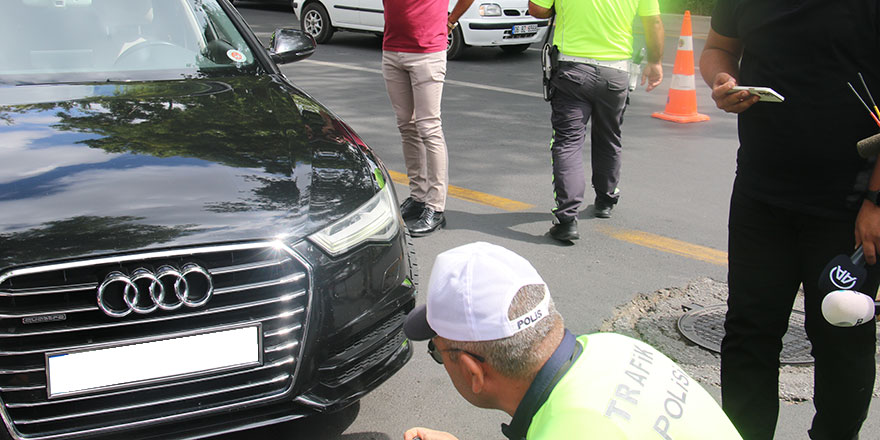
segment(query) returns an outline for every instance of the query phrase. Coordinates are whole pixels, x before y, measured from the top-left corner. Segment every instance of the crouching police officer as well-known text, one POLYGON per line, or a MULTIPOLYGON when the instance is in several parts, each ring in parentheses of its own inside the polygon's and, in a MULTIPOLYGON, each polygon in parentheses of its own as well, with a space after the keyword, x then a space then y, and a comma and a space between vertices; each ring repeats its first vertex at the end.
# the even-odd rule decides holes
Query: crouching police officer
MULTIPOLYGON (((551 299, 547 286, 528 261, 504 248, 480 241, 443 252, 435 260, 429 284, 426 304, 415 309, 407 317, 403 331, 412 340, 429 340, 428 349, 434 360, 444 366, 457 391, 474 406, 503 410, 514 418, 509 425, 502 425, 503 435, 513 440, 601 439, 606 440, 692 440, 710 438, 718 440, 742 440, 733 426, 709 394, 670 359, 646 344, 628 337, 611 333, 600 333, 576 337, 567 330, 551 299)), ((405 440, 451 440, 456 438, 448 433, 425 428, 411 428, 404 433, 405 440)))
POLYGON ((556 207, 553 211, 556 218, 549 234, 557 240, 566 241, 578 239, 577 220, 578 210, 584 200, 585 184, 582 154, 587 122, 592 118, 591 141, 592 184, 595 191, 594 212, 596 217, 609 218, 613 207, 618 203, 621 160, 621 125, 629 94, 629 81, 633 34, 632 23, 637 14, 641 17, 645 30, 647 61, 642 77, 642 84, 647 83, 646 91, 652 91, 662 80, 663 27, 659 14, 658 0, 529 0, 529 13, 540 19, 556 15, 553 43, 558 51, 558 69, 552 79, 551 120, 554 133, 551 147, 553 178, 556 207))

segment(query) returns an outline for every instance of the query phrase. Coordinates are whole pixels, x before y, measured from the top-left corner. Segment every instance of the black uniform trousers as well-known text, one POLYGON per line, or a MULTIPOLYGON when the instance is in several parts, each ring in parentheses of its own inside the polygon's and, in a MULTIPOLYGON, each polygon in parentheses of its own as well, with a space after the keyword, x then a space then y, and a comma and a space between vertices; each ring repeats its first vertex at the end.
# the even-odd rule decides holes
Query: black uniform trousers
POLYGON ((591 143, 592 183, 596 193, 596 199, 610 205, 616 204, 619 196, 617 188, 620 177, 621 157, 621 126, 628 97, 629 73, 608 67, 563 61, 551 81, 555 91, 551 101, 553 136, 551 150, 553 173, 553 184, 556 206, 553 212, 560 222, 567 222, 577 218, 579 208, 583 201, 586 186, 582 156, 587 124, 592 119, 591 143))
MULTIPOLYGON (((850 219, 836 220, 805 214, 764 203, 746 195, 734 185, 729 218, 729 295, 721 359, 722 406, 745 440, 773 439, 779 408, 778 392, 779 358, 793 303, 801 282, 805 293, 805 329, 812 345, 812 354, 815 359, 814 394, 815 415, 809 432, 812 439, 844 440, 855 439, 867 414, 872 395, 875 373, 875 320, 848 329, 831 326, 821 315, 821 301, 828 292, 818 291, 818 276, 833 256, 853 253, 855 213, 850 219)), ((861 291, 872 296, 876 293, 880 276, 880 264, 868 268, 868 278, 861 291)))

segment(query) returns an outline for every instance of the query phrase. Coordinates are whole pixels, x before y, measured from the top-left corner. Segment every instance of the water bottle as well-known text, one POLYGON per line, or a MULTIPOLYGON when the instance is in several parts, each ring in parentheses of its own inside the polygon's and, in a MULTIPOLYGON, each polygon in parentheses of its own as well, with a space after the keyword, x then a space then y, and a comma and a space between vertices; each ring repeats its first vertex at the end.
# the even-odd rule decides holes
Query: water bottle
POLYGON ((646 50, 643 46, 638 53, 634 54, 633 58, 630 64, 630 69, 629 88, 630 92, 635 90, 640 80, 642 67, 641 64, 646 54, 646 50))

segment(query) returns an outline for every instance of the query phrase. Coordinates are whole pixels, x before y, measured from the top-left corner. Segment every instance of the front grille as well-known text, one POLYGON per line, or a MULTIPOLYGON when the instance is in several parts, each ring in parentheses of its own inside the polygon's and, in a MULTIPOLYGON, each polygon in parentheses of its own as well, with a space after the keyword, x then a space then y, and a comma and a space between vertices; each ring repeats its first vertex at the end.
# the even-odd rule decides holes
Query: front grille
POLYGON ((328 381, 329 386, 338 386, 346 383, 386 360, 406 342, 406 338, 403 332, 399 332, 364 359, 340 372, 338 376, 328 381))
POLYGON ((407 340, 402 330, 406 315, 405 311, 400 311, 367 332, 352 338, 355 342, 351 345, 343 348, 340 352, 333 354, 324 365, 318 366, 322 376, 321 382, 331 387, 337 387, 346 383, 387 360, 407 340))
POLYGON ((109 427, 119 428, 141 426, 164 420, 175 420, 196 414, 206 414, 279 398, 290 390, 299 361, 310 296, 308 268, 291 252, 268 243, 253 243, 127 255, 16 269, 0 275, 0 394, 4 421, 14 429, 16 436, 32 438, 61 438, 94 437, 109 427), (262 361, 259 365, 119 388, 99 390, 84 394, 50 398, 47 390, 46 353, 64 352, 95 344, 128 344, 165 335, 176 335, 255 323, 261 326, 262 361), (171 310, 158 309, 145 314, 132 313, 120 318, 109 316, 97 306, 97 288, 109 273, 118 272, 128 275, 138 269, 154 270, 163 266, 183 267, 192 262, 209 271, 215 287, 213 296, 205 305, 171 310))
POLYGON ((519 10, 515 9, 504 9, 503 13, 504 13, 505 16, 517 17, 523 15, 529 15, 525 11, 521 14, 519 10))

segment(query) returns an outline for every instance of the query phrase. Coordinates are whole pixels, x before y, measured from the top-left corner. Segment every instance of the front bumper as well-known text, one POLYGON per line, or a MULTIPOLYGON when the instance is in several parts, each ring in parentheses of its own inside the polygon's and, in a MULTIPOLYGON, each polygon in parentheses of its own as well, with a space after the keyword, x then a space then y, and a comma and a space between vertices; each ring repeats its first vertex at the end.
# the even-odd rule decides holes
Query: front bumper
MULTIPOLYGON (((412 355, 412 345, 407 340, 404 344, 396 345, 389 356, 344 384, 333 387, 320 385, 310 392, 299 396, 294 400, 287 400, 224 412, 207 417, 196 418, 185 422, 165 425, 151 425, 142 429, 126 432, 126 439, 151 440, 169 439, 188 440, 200 439, 282 423, 317 415, 339 411, 356 402, 365 395, 380 385, 408 362, 412 355)), ((119 438, 119 433, 98 437, 90 437, 95 440, 111 440, 119 438)), ((391 339, 397 339, 397 335, 392 335, 391 339)), ((402 338, 402 328, 398 333, 402 338)), ((388 351, 384 349, 376 351, 388 351)), ((374 356, 378 353, 370 353, 374 356)))
POLYGON ((529 44, 541 41, 548 30, 548 21, 532 19, 522 20, 498 20, 500 21, 482 19, 476 20, 461 19, 460 24, 462 28, 465 44, 472 46, 496 46, 520 44, 529 44), (537 24, 537 31, 533 33, 514 34, 513 30, 516 25, 537 24))
POLYGON ((411 358, 411 346, 402 333, 403 318, 415 305, 407 243, 402 232, 389 243, 366 246, 333 260, 304 239, 291 248, 267 242, 127 254, 34 268, 33 273, 9 272, 0 277, 0 313, 17 317, 66 315, 64 320, 38 320, 36 324, 14 325, 17 319, 5 320, 4 350, 0 351, 0 412, 10 437, 50 440, 83 439, 107 440, 114 439, 198 438, 305 417, 312 414, 337 410, 353 403, 399 370, 411 358), (48 398, 43 353, 70 351, 87 344, 128 343, 144 338, 222 326, 260 324, 261 328, 262 365, 183 378, 165 378, 149 384, 135 384, 68 397, 48 398), (205 306, 114 318, 94 307, 96 284, 110 268, 126 271, 136 267, 151 267, 178 261, 197 261, 214 275, 215 295, 205 306), (73 284, 46 287, 62 279, 73 284))

